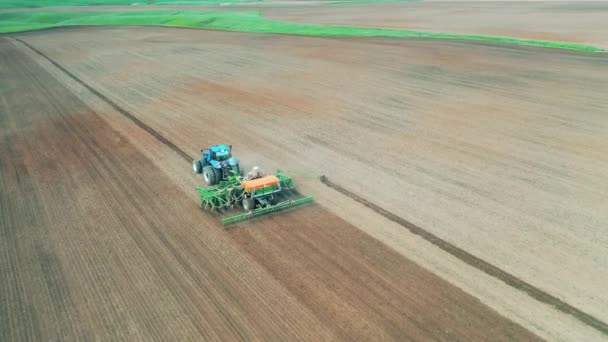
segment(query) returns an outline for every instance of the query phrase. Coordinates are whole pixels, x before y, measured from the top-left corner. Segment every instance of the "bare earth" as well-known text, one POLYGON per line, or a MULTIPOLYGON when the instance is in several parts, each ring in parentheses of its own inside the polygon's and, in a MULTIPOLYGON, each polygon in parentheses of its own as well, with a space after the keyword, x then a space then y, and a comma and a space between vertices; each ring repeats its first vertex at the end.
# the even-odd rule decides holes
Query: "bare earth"
POLYGON ((194 157, 202 146, 226 140, 247 164, 298 171, 302 192, 319 196, 318 205, 224 231, 214 217, 198 209, 193 188, 200 180, 190 175, 188 162, 74 82, 43 58, 12 38, 0 38, 1 227, 1 261, 0 304, 9 314, 0 318, 2 339, 135 338, 282 339, 356 339, 525 340, 538 338, 524 328, 548 339, 600 339, 598 332, 507 287, 436 252, 418 240, 406 250, 408 233, 324 186, 314 177, 323 174, 344 187, 601 320, 608 321, 608 300, 604 288, 608 282, 607 235, 608 157, 608 58, 604 55, 485 44, 393 39, 330 39, 151 28, 98 28, 48 31, 17 36, 45 54, 194 157), (450 280, 450 284, 417 264, 419 263, 450 280))
MULTIPOLYGON (((9 341, 26 340, 189 340, 333 340, 337 339, 382 340, 535 340, 539 337, 500 315, 471 296, 396 253, 319 205, 248 224, 226 233, 214 216, 200 210, 192 197, 194 185, 201 181, 189 175, 189 164, 180 160, 181 178, 191 182, 187 190, 158 164, 174 165, 176 155, 162 160, 152 160, 141 150, 169 150, 131 122, 129 138, 116 129, 121 122, 109 123, 118 113, 97 112, 75 93, 42 67, 26 46, 10 38, 0 38, 0 137, 0 215, 0 308, 0 339, 9 341)), ((209 121, 220 118, 209 111, 198 116, 189 147, 222 137, 207 134, 213 131, 209 121)), ((142 105, 137 95, 116 83, 113 87, 135 106, 142 105)), ((231 142, 246 152, 252 148, 242 136, 231 135, 231 142)), ((38 45, 37 39, 57 39, 63 34, 45 34, 22 37, 38 45)), ((80 51, 107 61, 101 50, 85 48, 80 51)), ((178 133, 165 135, 179 144, 184 137, 178 133)), ((118 46, 105 53, 129 53, 118 46)), ((71 54, 73 66, 85 55, 71 54)), ((103 68, 89 71, 103 79, 103 68)), ((128 73, 118 78, 134 80, 128 73)), ((161 70, 157 75, 170 76, 161 70)), ((232 128, 245 131, 246 126, 232 128)))

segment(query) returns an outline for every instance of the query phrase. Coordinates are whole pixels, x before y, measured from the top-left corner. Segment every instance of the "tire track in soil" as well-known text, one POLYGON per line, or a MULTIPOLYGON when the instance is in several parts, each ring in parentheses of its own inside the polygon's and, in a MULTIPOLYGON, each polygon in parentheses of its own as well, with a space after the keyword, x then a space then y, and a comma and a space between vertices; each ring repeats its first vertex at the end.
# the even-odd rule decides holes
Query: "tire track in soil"
POLYGON ((321 176, 320 181, 327 186, 352 199, 388 219, 404 227, 414 234, 420 237, 469 265, 499 280, 516 289, 524 292, 533 298, 543 303, 554 307, 558 310, 575 318, 585 324, 596 329, 606 335, 608 335, 608 324, 589 314, 538 288, 497 267, 492 264, 477 257, 406 220, 376 205, 335 183, 331 181, 325 176, 321 176))
MULTIPOLYGON (((7 313, 13 316, 7 329, 0 329, 0 335, 7 334, 41 332, 43 336, 26 336, 22 339, 65 340, 69 337, 45 338, 44 333, 53 329, 69 334, 69 328, 80 327, 87 318, 94 320, 90 328, 81 328, 105 339, 127 338, 167 340, 171 338, 186 339, 184 335, 207 339, 271 340, 275 339, 292 340, 297 336, 308 336, 312 340, 326 340, 325 328, 309 329, 318 324, 313 315, 289 297, 285 290, 276 291, 278 284, 255 272, 247 259, 230 254, 230 250, 206 245, 214 239, 201 240, 202 235, 179 233, 185 227, 193 227, 196 214, 187 209, 189 200, 180 193, 174 201, 168 194, 174 185, 163 177, 159 168, 142 174, 142 169, 153 170, 149 161, 129 144, 117 145, 112 132, 95 113, 82 108, 83 104, 47 74, 29 65, 19 65, 11 60, 34 62, 18 54, 6 62, 16 70, 6 81, 16 80, 12 93, 19 94, 19 98, 6 101, 0 96, 0 102, 8 109, 0 113, 0 123, 9 123, 0 127, 0 138, 7 139, 7 145, 0 145, 0 150, 14 145, 19 147, 17 154, 0 153, 0 167, 23 161, 33 172, 31 177, 37 192, 20 186, 24 172, 0 173, 0 203, 7 204, 6 210, 28 208, 41 217, 48 217, 51 223, 40 224, 54 233, 54 241, 62 244, 62 248, 55 251, 66 265, 78 263, 78 267, 67 267, 75 300, 68 312, 81 311, 73 316, 78 323, 61 326, 71 320, 55 314, 39 314, 45 310, 54 310, 57 303, 43 303, 30 310, 8 307, 7 313), (21 319, 22 311, 40 319, 43 328, 37 329, 21 319), (42 195, 42 209, 36 209, 21 193, 42 195), (169 326, 177 326, 182 337, 176 336, 169 326), (19 75, 17 71, 33 75, 32 79, 19 75), (93 193, 95 198, 82 197, 83 193, 93 193), (272 297, 262 287, 274 289, 272 297), (166 227, 180 228, 168 233, 166 227), (167 308, 177 304, 177 311, 167 308), (29 94, 37 94, 30 101, 29 94)), ((19 287, 30 288, 33 282, 20 278, 8 284, 0 277, 0 303, 4 302, 2 294, 19 287)), ((0 265, 15 268, 23 274, 24 269, 10 258, 0 265)), ((18 224, 27 225, 28 216, 16 212, 13 217, 18 224)), ((4 326, 5 317, 0 315, 0 326, 4 326)), ((27 256, 30 250, 23 249, 20 254, 27 256)), ((78 331, 71 335, 79 337, 83 337, 78 331)), ((33 296, 24 295, 25 300, 31 300, 33 296)), ((5 233, 3 224, 0 235, 5 233)))
POLYGON ((157 131, 140 120, 129 112, 124 109, 110 99, 82 80, 73 74, 65 68, 42 52, 19 38, 14 38, 14 39, 27 47, 48 61, 63 72, 109 105, 114 109, 135 123, 139 127, 148 132, 162 143, 170 148, 183 158, 183 159, 191 163, 192 159, 186 152, 170 141, 157 131))
POLYGON ((258 225, 235 231, 230 235, 237 243, 305 305, 318 315, 319 321, 330 322, 335 335, 344 340, 428 340, 447 341, 462 340, 469 341, 496 340, 534 340, 539 339, 515 323, 504 318, 461 290, 442 280, 436 275, 405 258, 378 241, 319 206, 311 206, 306 212, 298 211, 287 212, 280 217, 269 217, 262 228, 258 225))
MULTIPOLYGON (((362 198, 350 191, 332 182, 323 175, 320 180, 323 184, 364 205, 377 213, 406 228, 412 233, 421 237, 434 245, 456 257, 460 260, 520 291, 524 292, 536 300, 554 307, 561 312, 570 315, 585 324, 608 336, 608 324, 595 317, 528 283, 505 271, 477 257, 400 217, 362 198)), ((186 152, 155 130, 105 96, 42 52, 26 42, 18 38, 13 38, 47 60, 71 78, 83 86, 130 120, 170 148, 189 163, 192 159, 186 152)))

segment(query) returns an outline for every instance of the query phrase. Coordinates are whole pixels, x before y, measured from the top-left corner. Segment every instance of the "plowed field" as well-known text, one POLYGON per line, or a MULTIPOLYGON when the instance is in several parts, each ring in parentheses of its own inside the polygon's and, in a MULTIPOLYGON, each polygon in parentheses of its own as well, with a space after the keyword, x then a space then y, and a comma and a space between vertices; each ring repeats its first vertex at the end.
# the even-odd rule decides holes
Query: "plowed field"
MULTIPOLYGON (((319 205, 249 223, 225 232, 214 217, 200 210, 185 182, 192 191, 198 179, 169 173, 162 163, 190 173, 188 162, 126 118, 125 127, 133 133, 127 138, 110 119, 120 117, 116 110, 98 111, 82 100, 85 96, 72 90, 47 71, 26 46, 10 38, 0 38, 0 275, 0 340, 189 340, 306 340, 361 339, 512 340, 536 340, 536 335, 500 315, 471 296, 395 252, 319 205), (174 156, 154 161, 144 151, 159 150, 174 156)), ((73 64, 78 75, 89 69, 100 79, 99 90, 137 107, 144 102, 140 92, 156 92, 152 87, 135 88, 108 81, 115 78, 130 82, 143 75, 148 49, 122 50, 145 55, 132 61, 130 69, 108 74, 101 66, 113 59, 110 55, 88 49, 85 43, 60 62, 73 64), (88 54, 101 68, 93 69, 76 61, 88 54)), ((302 153, 286 145, 266 149, 264 144, 247 144, 256 133, 252 126, 218 125, 217 136, 195 139, 202 131, 212 132, 210 125, 193 126, 190 134, 184 122, 159 129, 166 138, 188 152, 230 131, 242 133, 223 136, 255 158, 253 151, 270 156, 278 147, 294 153, 302 153)), ((231 88, 200 81, 192 91, 207 94, 230 94, 231 88)), ((190 113, 207 123, 220 118, 212 105, 190 113)), ((168 112, 165 117, 140 116, 140 121, 155 124, 183 119, 168 112)), ((170 93, 146 94, 168 103, 181 101, 170 93)), ((260 109, 281 105, 266 98, 259 101, 260 109)), ((238 100, 216 95, 216 105, 238 100)), ((257 103, 257 97, 242 96, 247 106, 257 103)), ((236 125, 242 118, 228 115, 226 123, 236 125)), ((36 36, 26 36, 23 40, 39 46, 36 36)), ((178 58, 170 68, 184 68, 178 58)), ((153 30, 147 39, 157 39, 153 30)), ((315 105, 304 100, 300 106, 315 105)))

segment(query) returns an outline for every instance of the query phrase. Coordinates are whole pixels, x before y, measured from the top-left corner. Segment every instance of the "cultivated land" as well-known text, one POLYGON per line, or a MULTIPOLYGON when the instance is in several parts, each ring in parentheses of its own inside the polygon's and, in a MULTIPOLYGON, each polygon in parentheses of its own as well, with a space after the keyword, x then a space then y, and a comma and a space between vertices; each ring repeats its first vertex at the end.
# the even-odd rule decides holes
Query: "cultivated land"
MULTIPOLYGON (((600 340, 608 334, 607 260, 608 134, 608 60, 607 55, 471 42, 366 38, 335 39, 155 28, 73 28, 0 37, 0 252, 0 307, 0 339, 155 338, 308 339, 363 339, 524 340, 535 339, 600 340), (198 209, 194 187, 202 182, 190 174, 190 162, 206 144, 230 142, 245 164, 294 170, 302 193, 317 196, 317 205, 242 225, 224 232, 215 217, 198 209), (321 173, 345 189, 492 264, 555 299, 534 299, 499 275, 490 276, 456 253, 449 253, 317 180, 321 173), (580 310, 571 314, 558 300, 580 310)), ((570 5, 572 13, 589 9, 570 5)), ((588 41, 597 45, 601 34, 588 41)))
MULTIPOLYGON (((530 332, 502 317, 467 294, 387 248, 319 205, 243 226, 235 231, 225 232, 216 218, 200 210, 192 197, 193 189, 183 189, 155 164, 173 160, 153 161, 137 150, 141 149, 106 122, 113 114, 95 112, 25 53, 23 44, 3 37, 0 41, 2 80, 0 121, 2 129, 1 160, 1 281, 0 304, 4 308, 0 328, 2 340, 128 339, 161 340, 207 339, 318 340, 337 339, 438 339, 442 340, 537 339, 530 332)), ((230 136, 245 152, 254 147, 242 137, 230 136)), ((208 139, 222 139, 221 135, 202 137, 202 133, 191 137, 202 144, 208 139)), ((189 170, 188 161, 178 160, 184 170, 189 170)), ((180 144, 179 135, 165 135, 180 144)), ((151 148, 168 149, 156 141, 151 148)), ((195 185, 196 179, 181 174, 195 185)), ((200 128, 210 130, 211 126, 203 123, 200 128)), ((182 145, 191 150, 192 143, 182 145)))

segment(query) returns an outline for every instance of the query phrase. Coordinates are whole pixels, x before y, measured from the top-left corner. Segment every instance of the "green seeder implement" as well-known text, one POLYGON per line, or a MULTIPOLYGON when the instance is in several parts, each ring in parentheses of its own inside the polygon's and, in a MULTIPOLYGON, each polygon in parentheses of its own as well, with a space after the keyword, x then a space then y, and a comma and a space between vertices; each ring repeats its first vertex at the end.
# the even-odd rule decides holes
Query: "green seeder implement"
POLYGON ((200 207, 213 211, 233 208, 240 203, 246 212, 241 214, 225 218, 221 220, 222 224, 227 225, 247 220, 256 217, 290 209, 313 201, 314 197, 293 198, 289 198, 288 193, 296 187, 292 178, 277 170, 275 175, 266 176, 250 179, 244 178, 236 172, 232 171, 227 180, 221 181, 215 186, 207 188, 197 187, 200 197, 200 207))

